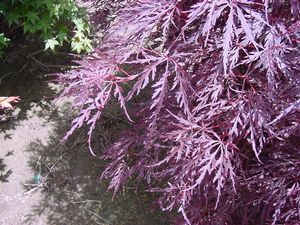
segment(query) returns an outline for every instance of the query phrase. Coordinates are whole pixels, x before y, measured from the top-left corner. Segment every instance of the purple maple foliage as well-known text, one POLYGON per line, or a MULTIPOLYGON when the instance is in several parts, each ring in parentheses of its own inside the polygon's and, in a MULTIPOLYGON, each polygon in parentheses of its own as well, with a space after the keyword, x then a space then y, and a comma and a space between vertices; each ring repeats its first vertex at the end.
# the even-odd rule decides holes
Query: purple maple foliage
POLYGON ((89 144, 95 127, 105 108, 116 101, 132 125, 132 129, 126 130, 114 144, 105 150, 103 157, 109 162, 101 177, 111 179, 109 188, 117 192, 131 177, 146 181, 150 191, 161 193, 159 203, 163 210, 178 211, 182 216, 176 224, 227 224, 231 225, 300 224, 300 144, 299 140, 300 102, 300 22, 299 18, 300 2, 295 0, 140 0, 136 1, 122 1, 122 6, 112 21, 102 41, 93 53, 78 61, 79 67, 59 77, 66 86, 62 96, 73 96, 80 111, 67 136, 85 124, 89 125, 89 144))

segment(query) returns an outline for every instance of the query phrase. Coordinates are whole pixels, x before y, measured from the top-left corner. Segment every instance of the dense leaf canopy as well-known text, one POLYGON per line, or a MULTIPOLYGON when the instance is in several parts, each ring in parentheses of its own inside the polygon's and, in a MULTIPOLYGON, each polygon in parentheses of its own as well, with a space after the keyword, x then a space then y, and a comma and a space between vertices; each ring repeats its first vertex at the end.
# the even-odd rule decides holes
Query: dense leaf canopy
POLYGON ((89 142, 91 142, 92 132, 104 109, 117 101, 132 125, 130 130, 120 134, 119 140, 105 151, 104 157, 109 163, 102 177, 111 179, 110 188, 116 191, 131 177, 147 181, 150 191, 161 192, 160 205, 163 210, 176 210, 183 215, 177 224, 297 224, 300 219, 300 172, 299 125, 300 89, 299 60, 300 26, 299 15, 300 3, 296 0, 158 0, 127 1, 110 25, 107 34, 93 53, 79 61, 79 68, 59 77, 66 86, 63 96, 73 96, 80 112, 67 136, 72 134, 74 130, 86 124, 90 125, 89 142))
POLYGON ((7 46, 8 39, 15 36, 16 32, 22 29, 25 34, 36 34, 44 39, 46 49, 50 49, 54 50, 56 46, 62 45, 66 42, 71 43, 72 50, 78 53, 85 51, 92 51, 91 41, 88 37, 89 31, 89 25, 87 21, 86 14, 78 5, 74 0, 8 0, 0 2, 0 50, 7 46))

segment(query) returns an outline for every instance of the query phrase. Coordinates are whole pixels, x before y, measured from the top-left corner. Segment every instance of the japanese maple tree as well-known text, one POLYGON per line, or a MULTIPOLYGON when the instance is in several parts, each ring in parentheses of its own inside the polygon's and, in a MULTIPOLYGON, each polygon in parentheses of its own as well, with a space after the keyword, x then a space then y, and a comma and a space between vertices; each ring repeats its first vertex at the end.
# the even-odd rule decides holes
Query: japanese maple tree
MULTIPOLYGON (((104 109, 117 101, 128 120, 132 122, 132 128, 120 133, 120 138, 111 146, 105 150, 103 157, 109 162, 101 177, 111 179, 109 188, 117 192, 131 177, 147 182, 150 191, 162 193, 159 202, 163 210, 177 210, 183 216, 175 223, 182 224, 256 224, 297 224, 300 220, 300 151, 299 147, 300 69, 300 23, 299 18, 300 2, 296 0, 141 0, 137 1, 122 1, 122 6, 110 24, 105 36, 93 53, 78 61, 79 67, 66 74, 61 74, 60 79, 66 86, 62 96, 73 96, 80 111, 67 136, 85 124, 89 125, 89 143, 91 143, 92 133, 104 109)), ((104 1, 96 1, 102 6, 104 1)))

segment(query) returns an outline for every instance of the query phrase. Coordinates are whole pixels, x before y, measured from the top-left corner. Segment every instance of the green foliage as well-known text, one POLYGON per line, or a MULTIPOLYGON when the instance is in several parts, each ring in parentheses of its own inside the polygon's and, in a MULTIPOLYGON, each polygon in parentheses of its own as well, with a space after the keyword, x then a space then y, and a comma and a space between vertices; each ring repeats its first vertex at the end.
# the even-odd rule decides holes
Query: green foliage
MULTIPOLYGON (((0 3, 0 16, 9 28, 8 34, 13 29, 22 27, 25 34, 38 34, 45 42, 45 49, 49 49, 54 50, 56 46, 61 46, 66 43, 71 44, 72 50, 78 53, 85 52, 89 52, 92 50, 91 41, 88 36, 90 32, 88 21, 84 10, 78 6, 74 0, 7 0, 7 1, 0 3)), ((7 42, 8 40, 3 33, 0 36, 0 50, 7 46, 7 42)))
POLYGON ((0 58, 3 54, 3 48, 6 47, 9 40, 9 39, 5 37, 3 33, 0 33, 0 58))

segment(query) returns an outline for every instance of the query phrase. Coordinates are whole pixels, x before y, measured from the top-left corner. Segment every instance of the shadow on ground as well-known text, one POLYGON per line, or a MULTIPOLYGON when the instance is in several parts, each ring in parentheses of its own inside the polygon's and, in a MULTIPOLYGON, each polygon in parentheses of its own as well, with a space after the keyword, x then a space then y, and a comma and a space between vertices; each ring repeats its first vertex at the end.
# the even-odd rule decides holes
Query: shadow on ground
POLYGON ((55 95, 55 90, 48 85, 49 80, 54 79, 50 75, 64 70, 70 67, 72 58, 68 55, 67 50, 62 49, 62 51, 57 53, 43 51, 44 47, 44 43, 34 42, 23 38, 22 40, 11 43, 9 49, 6 50, 4 57, 0 59, 0 96, 20 96, 21 100, 16 106, 15 111, 0 111, 0 132, 5 133, 7 138, 10 138, 9 131, 15 129, 19 122, 28 118, 28 111, 34 112, 31 108, 36 107, 45 110, 49 110, 49 103, 55 95))
POLYGON ((11 174, 12 174, 12 170, 10 169, 6 169, 6 166, 3 161, 5 160, 1 158, 0 159, 0 182, 8 182, 8 179, 11 174))
MULTIPOLYGON (((20 96, 21 100, 16 106, 14 110, 0 110, 0 124, 1 142, 12 138, 12 136, 16 134, 16 129, 21 126, 22 122, 27 120, 35 116, 42 117, 46 115, 42 112, 48 112, 51 107, 51 101, 55 96, 57 91, 57 87, 51 86, 48 81, 54 78, 48 74, 57 73, 70 67, 72 58, 68 55, 68 51, 63 49, 59 52, 56 53, 43 51, 44 47, 44 43, 40 42, 33 42, 22 37, 20 40, 15 40, 6 51, 3 58, 0 58, 0 96, 20 96)), ((11 155, 13 157, 13 151, 6 153, 5 144, 0 143, 0 182, 9 182, 9 178, 14 172, 11 168, 7 168, 6 162, 11 155)))
MULTIPOLYGON (((29 222, 37 216, 47 216, 47 224, 54 225, 103 224, 108 225, 161 225, 168 224, 163 219, 161 212, 153 205, 154 199, 149 194, 141 193, 136 193, 127 186, 125 195, 118 195, 112 202, 112 193, 107 192, 107 184, 103 181, 99 181, 99 175, 103 167, 103 162, 97 158, 93 157, 88 151, 86 143, 86 131, 81 131, 74 135, 66 143, 61 143, 61 139, 65 133, 70 122, 66 115, 71 115, 67 111, 55 116, 55 127, 47 144, 45 145, 38 141, 32 143, 27 149, 32 156, 30 163, 31 168, 35 171, 35 175, 29 183, 33 184, 29 190, 42 189, 42 198, 40 204, 35 207, 32 215, 28 218, 27 222, 29 222)), ((106 118, 106 121, 98 126, 98 132, 97 143, 94 143, 97 149, 108 143, 115 130, 119 129, 121 125, 119 120, 106 118)))

